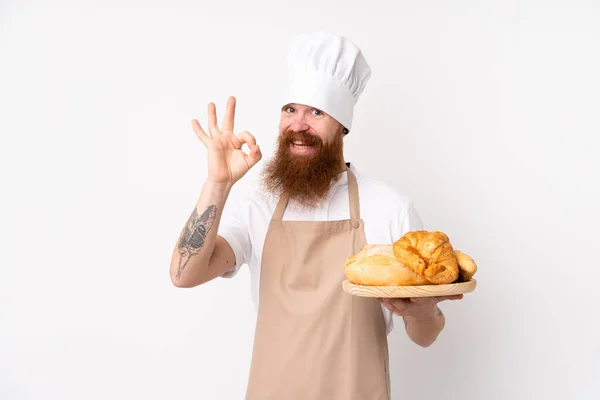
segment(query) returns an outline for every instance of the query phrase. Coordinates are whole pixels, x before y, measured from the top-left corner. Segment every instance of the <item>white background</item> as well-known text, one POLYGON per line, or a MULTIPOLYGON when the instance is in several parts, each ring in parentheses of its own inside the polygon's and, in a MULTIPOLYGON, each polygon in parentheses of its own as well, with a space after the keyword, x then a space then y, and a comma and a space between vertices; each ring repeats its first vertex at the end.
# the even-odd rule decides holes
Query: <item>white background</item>
MULTIPOLYGON (((168 271, 172 248, 198 197, 206 172, 206 151, 191 129, 192 117, 206 125, 206 104, 214 100, 221 115, 228 95, 238 97, 236 131, 247 129, 256 136, 268 160, 276 137, 287 42, 295 34, 324 29, 350 38, 361 47, 374 73, 357 106, 353 132, 345 139, 346 155, 364 174, 386 182, 414 201, 427 229, 446 231, 455 246, 474 256, 479 266, 477 290, 460 301, 441 303, 448 324, 435 344, 423 350, 408 339, 399 320, 390 336, 393 399, 599 399, 600 354, 598 312, 600 195, 598 149, 600 98, 600 7, 597 1, 268 1, 142 1, 52 2, 0 1, 0 399, 242 399, 246 385, 255 317, 251 303, 248 271, 244 268, 233 280, 219 279, 192 290, 172 287, 168 271)), ((239 196, 257 178, 258 166, 236 186, 232 196, 239 196)))

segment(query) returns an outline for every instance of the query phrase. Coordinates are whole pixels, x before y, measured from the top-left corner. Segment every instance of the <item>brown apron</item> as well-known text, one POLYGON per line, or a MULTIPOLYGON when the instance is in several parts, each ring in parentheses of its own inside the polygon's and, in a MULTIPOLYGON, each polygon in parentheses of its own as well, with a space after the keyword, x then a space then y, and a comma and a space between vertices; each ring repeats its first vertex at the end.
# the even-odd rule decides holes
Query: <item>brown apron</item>
POLYGON ((351 219, 336 221, 282 221, 288 198, 280 199, 272 218, 265 239, 260 276, 259 306, 250 371, 246 396, 246 400, 390 400, 388 345, 384 316, 380 304, 376 299, 352 296, 343 291, 341 282, 345 279, 344 266, 347 257, 358 252, 367 244, 360 212, 357 180, 348 168, 348 188, 351 219))

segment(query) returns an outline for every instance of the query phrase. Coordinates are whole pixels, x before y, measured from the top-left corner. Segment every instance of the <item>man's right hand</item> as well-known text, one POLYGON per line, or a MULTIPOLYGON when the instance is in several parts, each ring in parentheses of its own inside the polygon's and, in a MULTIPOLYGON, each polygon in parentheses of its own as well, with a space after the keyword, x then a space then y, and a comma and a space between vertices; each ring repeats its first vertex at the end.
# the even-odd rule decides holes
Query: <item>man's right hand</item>
POLYGON ((259 147, 256 143, 255 137, 245 130, 237 135, 233 133, 236 101, 235 97, 229 97, 227 104, 221 130, 216 122, 216 106, 211 102, 208 106, 208 125, 210 136, 205 133, 196 119, 192 120, 192 125, 195 133, 208 150, 208 175, 207 180, 213 183, 231 186, 246 174, 262 157, 259 147), (248 145, 249 155, 243 152, 242 147, 244 143, 248 145))

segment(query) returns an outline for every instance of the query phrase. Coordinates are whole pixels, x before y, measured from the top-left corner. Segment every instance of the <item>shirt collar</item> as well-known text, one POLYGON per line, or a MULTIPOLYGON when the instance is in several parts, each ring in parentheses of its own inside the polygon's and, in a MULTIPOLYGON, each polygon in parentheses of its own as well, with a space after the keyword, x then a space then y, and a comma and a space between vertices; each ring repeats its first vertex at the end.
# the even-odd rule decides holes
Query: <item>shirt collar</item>
MULTIPOLYGON (((336 190, 338 186, 347 186, 348 182, 348 174, 347 169, 340 174, 340 178, 332 185, 332 190, 336 190)), ((361 176, 360 172, 359 172, 354 163, 346 163, 349 164, 349 168, 354 174, 356 176, 357 182, 360 182, 361 176)))

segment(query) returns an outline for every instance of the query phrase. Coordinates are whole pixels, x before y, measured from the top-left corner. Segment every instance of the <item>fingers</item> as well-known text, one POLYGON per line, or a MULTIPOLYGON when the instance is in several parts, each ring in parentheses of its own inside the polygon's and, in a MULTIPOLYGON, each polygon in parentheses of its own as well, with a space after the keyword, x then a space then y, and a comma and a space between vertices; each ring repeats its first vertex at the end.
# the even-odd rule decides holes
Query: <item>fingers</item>
POLYGON ((262 154, 259 147, 256 143, 256 139, 253 135, 246 131, 244 131, 235 136, 236 140, 237 138, 236 148, 241 149, 244 143, 247 144, 250 151, 246 158, 249 166, 251 167, 255 165, 262 158, 262 154))
POLYGON ((439 296, 438 296, 434 299, 438 300, 435 302, 440 302, 446 300, 459 300, 463 298, 463 294, 457 294, 457 295, 439 296))
POLYGON ((228 100, 225 111, 224 117, 222 123, 222 128, 223 132, 233 132, 234 128, 235 110, 236 105, 236 101, 235 97, 231 96, 228 100))
POLYGON ((250 152, 247 157, 248 163, 250 167, 254 166, 262 158, 262 154, 258 145, 254 145, 250 148, 250 152))
POLYGON ((407 299, 395 298, 385 298, 380 300, 383 305, 394 314, 398 316, 402 316, 406 314, 407 303, 407 299))
POLYGON ((443 296, 423 297, 411 298, 410 299, 411 302, 419 305, 432 305, 440 302, 446 300, 459 300, 463 298, 463 294, 459 294, 455 295, 443 296))
POLYGON ((390 311, 395 314, 395 310, 394 310, 393 306, 391 306, 388 299, 384 298, 380 299, 379 298, 379 302, 390 311))
POLYGON ((421 306, 432 306, 437 303, 438 303, 438 297, 424 297, 422 298, 410 298, 410 302, 416 305, 421 306))
POLYGON ((246 143, 250 149, 255 145, 256 145, 256 139, 253 135, 246 131, 240 133, 235 136, 237 139, 239 143, 239 145, 238 149, 241 148, 244 143, 246 143))
POLYGON ((199 123, 196 119, 192 119, 192 126, 195 133, 206 147, 211 139, 210 138, 204 131, 201 127, 199 123))
POLYGON ((445 300, 458 300, 463 298, 463 294, 457 294, 459 295, 424 297, 400 298, 378 298, 378 301, 382 304, 395 315, 400 316, 407 316, 419 318, 423 318, 423 315, 429 316, 433 306, 438 303, 445 300))
POLYGON ((211 135, 213 138, 217 136, 220 132, 219 128, 217 124, 216 108, 214 103, 212 102, 208 104, 208 125, 209 131, 211 135))

